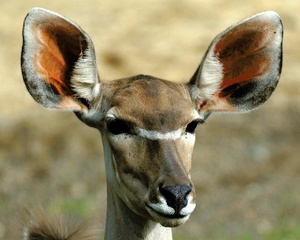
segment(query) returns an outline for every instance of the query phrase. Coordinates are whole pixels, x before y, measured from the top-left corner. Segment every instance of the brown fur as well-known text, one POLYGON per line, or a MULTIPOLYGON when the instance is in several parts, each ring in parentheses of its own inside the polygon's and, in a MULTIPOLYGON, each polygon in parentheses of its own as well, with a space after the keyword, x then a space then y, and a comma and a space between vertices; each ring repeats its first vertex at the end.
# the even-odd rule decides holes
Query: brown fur
POLYGON ((59 215, 50 217, 42 210, 36 210, 35 212, 31 211, 27 213, 23 224, 24 226, 24 236, 23 240, 92 240, 96 239, 96 235, 100 232, 90 222, 86 222, 82 224, 70 224, 70 221, 67 221, 59 215))

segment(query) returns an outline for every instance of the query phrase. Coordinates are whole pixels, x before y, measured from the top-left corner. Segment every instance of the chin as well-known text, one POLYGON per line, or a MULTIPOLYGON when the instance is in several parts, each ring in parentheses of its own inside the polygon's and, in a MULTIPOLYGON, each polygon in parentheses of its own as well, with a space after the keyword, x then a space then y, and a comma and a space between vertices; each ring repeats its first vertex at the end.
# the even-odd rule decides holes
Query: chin
POLYGON ((172 215, 164 214, 160 212, 158 212, 149 207, 146 207, 146 208, 152 219, 154 221, 161 224, 162 226, 167 227, 177 227, 183 224, 189 219, 190 215, 191 214, 185 215, 172 215))

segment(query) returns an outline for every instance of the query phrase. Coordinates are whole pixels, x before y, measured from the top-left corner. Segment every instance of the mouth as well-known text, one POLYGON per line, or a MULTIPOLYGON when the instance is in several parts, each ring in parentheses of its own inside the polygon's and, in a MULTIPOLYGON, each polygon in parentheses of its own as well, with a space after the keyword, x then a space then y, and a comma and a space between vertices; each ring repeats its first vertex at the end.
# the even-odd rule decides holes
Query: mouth
POLYGON ((190 215, 190 214, 183 215, 181 214, 169 211, 165 212, 161 211, 162 210, 155 209, 151 206, 149 204, 145 203, 146 209, 156 222, 158 222, 162 225, 166 227, 176 227, 186 222, 188 219, 190 215))

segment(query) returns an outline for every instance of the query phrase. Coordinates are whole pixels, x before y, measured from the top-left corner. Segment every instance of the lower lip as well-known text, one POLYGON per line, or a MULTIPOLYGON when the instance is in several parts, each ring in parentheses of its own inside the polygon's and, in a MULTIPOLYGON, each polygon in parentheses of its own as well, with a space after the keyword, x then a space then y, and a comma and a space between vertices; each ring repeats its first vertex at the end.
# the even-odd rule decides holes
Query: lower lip
POLYGON ((150 209, 150 211, 155 213, 157 215, 161 217, 175 220, 182 219, 188 216, 184 215, 166 215, 160 212, 156 211, 152 208, 146 203, 145 206, 146 204, 146 208, 150 209))

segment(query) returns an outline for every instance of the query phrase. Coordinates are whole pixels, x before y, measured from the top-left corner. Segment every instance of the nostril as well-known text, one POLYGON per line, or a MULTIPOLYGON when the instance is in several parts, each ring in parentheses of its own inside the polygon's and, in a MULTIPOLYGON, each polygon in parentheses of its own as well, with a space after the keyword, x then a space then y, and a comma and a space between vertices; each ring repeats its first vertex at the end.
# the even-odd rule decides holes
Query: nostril
POLYGON ((179 213, 181 209, 185 207, 187 204, 187 196, 192 190, 191 186, 187 185, 163 185, 160 187, 160 191, 161 193, 164 197, 168 205, 169 206, 173 208, 177 214, 179 213))

